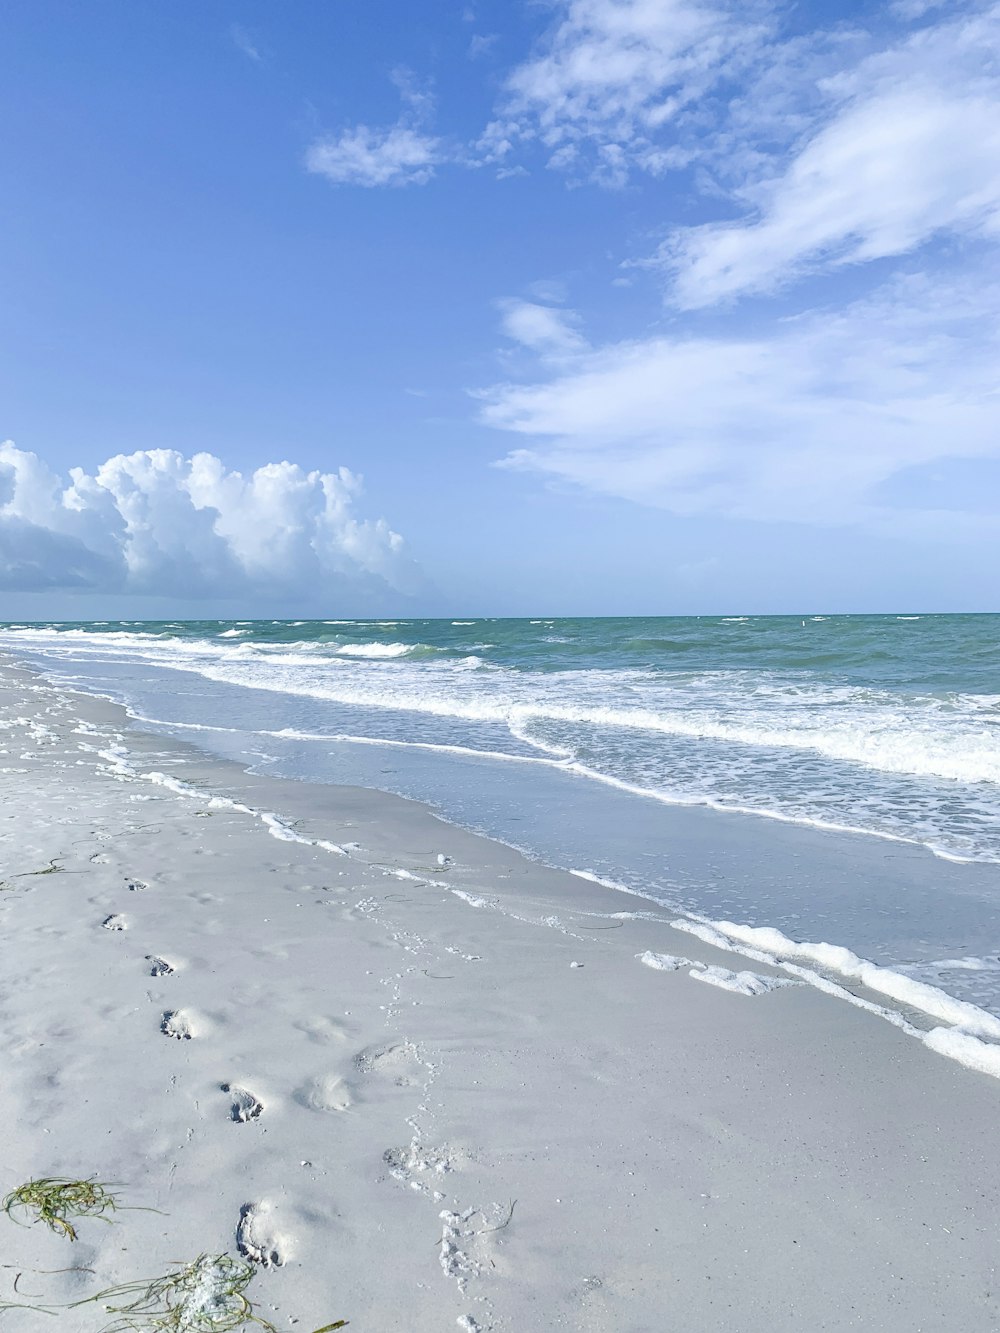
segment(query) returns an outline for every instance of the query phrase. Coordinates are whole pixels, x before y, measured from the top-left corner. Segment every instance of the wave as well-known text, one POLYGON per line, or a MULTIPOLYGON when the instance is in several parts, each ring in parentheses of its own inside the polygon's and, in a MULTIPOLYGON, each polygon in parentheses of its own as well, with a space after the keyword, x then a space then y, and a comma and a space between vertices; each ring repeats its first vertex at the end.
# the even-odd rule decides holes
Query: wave
POLYGON ((354 644, 342 644, 336 647, 336 651, 339 656, 377 659, 382 658, 391 659, 409 655, 419 650, 428 651, 436 651, 426 645, 414 645, 399 643, 387 643, 370 642, 354 644))
POLYGON ((543 748, 553 743, 536 729, 546 723, 650 733, 687 739, 720 741, 749 749, 792 750, 861 766, 886 773, 943 779, 951 782, 1000 784, 1000 749, 991 736, 964 731, 945 738, 931 731, 923 735, 903 718, 881 735, 871 733, 863 718, 837 728, 776 726, 758 723, 722 721, 694 710, 659 710, 586 704, 560 704, 550 698, 516 699, 491 684, 488 692, 430 692, 427 681, 340 679, 305 679, 293 674, 259 676, 222 667, 203 666, 200 670, 212 679, 360 707, 409 712, 466 721, 500 723, 510 728, 518 738, 543 748))
MULTIPOLYGON (((792 939, 774 927, 757 927, 689 912, 670 922, 671 927, 715 947, 766 965, 885 1020, 935 1052, 979 1072, 1000 1078, 1000 1017, 897 969, 876 964, 841 946, 792 939)), ((270 835, 281 841, 301 843, 335 855, 350 858, 353 846, 303 835, 279 814, 194 786, 174 776, 157 771, 141 771, 120 743, 96 751, 115 775, 147 782, 212 808, 242 813, 262 823, 270 835)), ((648 911, 594 912, 594 916, 620 921, 649 919, 648 911)), ((456 888, 450 891, 473 907, 493 906, 492 901, 456 888)), ((583 870, 571 870, 571 874, 618 890, 626 887, 583 870)), ((676 958, 646 953, 639 958, 654 965, 662 957, 670 969, 689 964, 676 958)), ((390 865, 379 867, 388 873, 420 881, 422 877, 390 865)), ((656 897, 626 889, 631 894, 657 901, 656 897)))
MULTIPOLYGON (((357 735, 343 732, 313 732, 295 728, 283 728, 278 730, 254 729, 252 735, 282 740, 332 744, 345 744, 415 750, 495 761, 544 766, 583 778, 642 799, 673 807, 711 809, 723 813, 749 816, 827 832, 877 838, 884 841, 923 848, 941 859, 960 864, 970 864, 985 858, 960 854, 934 841, 917 836, 881 830, 864 825, 758 805, 742 804, 736 800, 715 799, 707 795, 674 790, 653 789, 604 773, 574 759, 571 752, 550 746, 542 756, 511 753, 486 747, 357 735)), ((233 734, 243 734, 247 729, 201 723, 167 722, 128 708, 129 715, 137 721, 171 730, 175 729, 233 734)), ((590 875, 597 882, 628 892, 640 892, 590 875)), ((586 878, 585 871, 572 871, 586 878)))
POLYGON ((504 726, 526 744, 563 753, 577 741, 602 748, 616 732, 735 746, 742 754, 809 755, 878 773, 968 785, 1000 786, 1000 742, 991 713, 995 696, 901 696, 874 686, 846 686, 809 677, 802 681, 767 672, 657 673, 641 669, 533 671, 484 662, 478 655, 422 643, 232 643, 178 639, 164 634, 108 632, 96 635, 75 630, 29 632, 26 641, 65 642, 100 653, 124 646, 157 665, 194 671, 214 681, 356 707, 504 726))
MULTIPOLYGON (((412 624, 412 642, 379 632, 378 622, 350 622, 358 641, 335 626, 281 622, 279 631, 229 624, 39 627, 0 632, 0 642, 73 664, 100 677, 109 661, 118 677, 127 663, 192 672, 211 682, 317 703, 284 711, 289 721, 315 717, 329 733, 473 748, 496 754, 533 754, 587 777, 671 804, 696 804, 832 829, 866 832, 927 846, 938 855, 959 860, 1000 859, 1000 700, 988 671, 945 671, 939 658, 925 675, 900 676, 900 657, 884 666, 885 637, 865 640, 866 677, 848 675, 834 662, 800 659, 798 620, 775 651, 758 649, 755 636, 732 635, 704 620, 663 636, 656 622, 573 623, 571 644, 546 646, 545 639, 567 638, 543 620, 541 633, 508 621, 489 631, 495 644, 461 642, 466 625, 412 624), (700 662, 728 637, 730 665, 720 669, 700 662), (686 638, 691 662, 677 658, 686 638)), ((820 637, 842 648, 860 633, 836 618, 820 637)))

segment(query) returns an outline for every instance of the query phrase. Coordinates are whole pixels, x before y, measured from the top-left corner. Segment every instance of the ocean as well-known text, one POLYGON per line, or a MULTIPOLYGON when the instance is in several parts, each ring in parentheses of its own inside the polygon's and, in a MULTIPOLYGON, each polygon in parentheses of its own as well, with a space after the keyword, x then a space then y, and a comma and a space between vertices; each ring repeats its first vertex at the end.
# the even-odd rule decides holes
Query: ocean
POLYGON ((147 622, 10 624, 0 629, 0 646, 32 662, 51 679, 122 702, 141 723, 273 775, 377 787, 428 801, 446 818, 501 838, 542 859, 589 873, 692 914, 774 927, 797 939, 826 939, 1000 1011, 1000 615, 890 615, 854 616, 147 622))

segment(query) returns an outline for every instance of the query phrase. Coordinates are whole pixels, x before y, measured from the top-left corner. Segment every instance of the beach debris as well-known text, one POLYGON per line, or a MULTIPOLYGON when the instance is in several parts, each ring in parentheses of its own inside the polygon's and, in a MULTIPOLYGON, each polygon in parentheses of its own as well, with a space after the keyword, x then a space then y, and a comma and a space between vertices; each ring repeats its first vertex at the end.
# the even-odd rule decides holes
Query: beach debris
MULTIPOLYGON (((245 1291, 257 1273, 251 1264, 225 1254, 215 1255, 203 1254, 188 1264, 153 1280, 142 1280, 107 1289, 67 1308, 100 1303, 108 1313, 117 1316, 101 1333, 234 1333, 254 1326, 268 1333, 278 1333, 274 1325, 257 1312, 245 1291)), ((313 1333, 327 1333, 346 1326, 347 1321, 340 1320, 325 1325, 313 1333)))
POLYGON ((570 967, 574 969, 579 969, 585 965, 580 962, 575 960, 570 963, 570 967))
POLYGON ((117 1197, 96 1179, 76 1180, 66 1178, 52 1177, 31 1180, 11 1191, 3 1200, 1 1205, 9 1217, 16 1222, 18 1212, 32 1213, 31 1224, 42 1222, 55 1232, 75 1241, 78 1235, 69 1218, 98 1217, 104 1221, 111 1221, 106 1215, 118 1208, 117 1197))
POLYGON ((65 867, 59 863, 60 858, 53 858, 45 868, 28 872, 23 872, 15 877, 24 877, 41 876, 65 872, 65 867))
MULTIPOLYGON (((156 1278, 137 1280, 101 1290, 94 1295, 68 1304, 45 1304, 0 1302, 0 1309, 26 1309, 52 1314, 97 1304, 115 1318, 101 1328, 100 1333, 233 1333, 254 1327, 268 1333, 279 1333, 274 1324, 259 1314, 245 1290, 256 1275, 254 1265, 226 1254, 202 1254, 191 1262, 156 1278)), ((315 1329, 311 1333, 329 1333, 347 1327, 349 1321, 340 1319, 315 1329)), ((55 1271, 95 1271, 86 1268, 55 1271)))

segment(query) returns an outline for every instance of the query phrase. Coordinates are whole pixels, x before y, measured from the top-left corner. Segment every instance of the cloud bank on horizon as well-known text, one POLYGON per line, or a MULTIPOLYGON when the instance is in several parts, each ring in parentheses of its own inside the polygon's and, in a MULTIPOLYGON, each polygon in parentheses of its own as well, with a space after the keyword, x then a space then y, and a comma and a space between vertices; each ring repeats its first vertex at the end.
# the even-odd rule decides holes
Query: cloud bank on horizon
POLYGON ((68 480, 55 475, 37 455, 0 442, 0 587, 11 591, 70 590, 107 594, 214 598, 325 597, 393 589, 406 593, 419 585, 418 573, 404 551, 403 540, 384 520, 361 519, 354 513, 362 482, 345 468, 330 473, 308 472, 289 462, 270 463, 245 477, 206 452, 187 457, 174 450, 147 450, 111 457, 92 473, 73 467, 68 480))

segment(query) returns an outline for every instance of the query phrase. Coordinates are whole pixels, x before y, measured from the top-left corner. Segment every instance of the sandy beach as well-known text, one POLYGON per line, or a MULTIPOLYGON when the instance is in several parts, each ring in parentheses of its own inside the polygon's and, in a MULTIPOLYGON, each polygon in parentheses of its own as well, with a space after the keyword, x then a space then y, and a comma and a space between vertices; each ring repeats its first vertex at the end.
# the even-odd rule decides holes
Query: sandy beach
MULTIPOLYGON (((110 1221, 81 1219, 77 1241, 2 1217, 0 1300, 56 1307, 211 1254, 241 1256, 255 1267, 246 1295, 273 1326, 309 1331, 343 1318, 368 1333, 559 1329, 651 1333, 672 1329, 780 1330, 993 1331, 1000 1323, 996 1278, 1000 1193, 993 1166, 1000 1081, 914 1039, 941 1021, 910 1011, 899 1026, 775 967, 698 939, 654 904, 544 866, 442 821, 423 805, 361 789, 269 780, 131 728, 119 707, 61 689, 10 663, 0 679, 2 825, 0 1019, 3 1192, 35 1176, 94 1177, 113 1186, 120 1204, 110 1221)), ((109 1321, 99 1302, 52 1315, 14 1307, 0 1312, 3 1329, 99 1329, 109 1321)), ((886 1000, 858 984, 851 993, 873 1006, 886 1000)))

